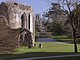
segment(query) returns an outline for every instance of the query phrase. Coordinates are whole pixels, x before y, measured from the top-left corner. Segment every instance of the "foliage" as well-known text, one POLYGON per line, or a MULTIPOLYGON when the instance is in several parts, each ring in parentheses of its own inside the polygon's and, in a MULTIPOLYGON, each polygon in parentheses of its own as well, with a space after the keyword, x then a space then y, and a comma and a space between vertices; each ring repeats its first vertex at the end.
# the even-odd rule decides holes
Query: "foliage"
POLYGON ((54 23, 49 23, 46 25, 47 29, 48 32, 52 32, 53 36, 54 34, 57 35, 62 35, 66 34, 65 27, 66 26, 61 23, 63 22, 52 22, 54 23))
MULTIPOLYGON (((53 32, 53 35, 55 33, 57 35, 62 35, 66 34, 65 27, 65 22, 67 19, 66 12, 63 10, 61 8, 59 3, 51 3, 52 6, 46 14, 48 18, 48 21, 46 23, 47 31, 52 32, 53 32)), ((44 16, 45 16, 45 15, 44 14, 44 16)))
POLYGON ((52 27, 53 32, 56 32, 56 34, 61 35, 65 34, 65 30, 64 25, 61 24, 63 23, 57 23, 53 22, 53 26, 52 24, 53 28, 52 27))

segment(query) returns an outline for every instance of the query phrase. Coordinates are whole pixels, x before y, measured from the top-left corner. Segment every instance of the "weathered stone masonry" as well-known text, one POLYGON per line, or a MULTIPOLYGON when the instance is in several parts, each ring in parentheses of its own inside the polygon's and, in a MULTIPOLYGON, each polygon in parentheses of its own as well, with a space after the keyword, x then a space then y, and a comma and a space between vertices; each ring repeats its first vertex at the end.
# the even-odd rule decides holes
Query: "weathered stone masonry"
POLYGON ((35 27, 34 23, 35 25, 34 21, 35 23, 34 18, 34 14, 31 6, 25 6, 25 5, 13 2, 9 2, 8 4, 8 2, 6 3, 2 2, 0 5, 0 51, 4 51, 2 52, 7 51, 11 50, 9 51, 11 51, 18 47, 20 47, 22 45, 27 45, 28 47, 32 47, 34 43, 35 38, 34 37, 34 25, 35 27))

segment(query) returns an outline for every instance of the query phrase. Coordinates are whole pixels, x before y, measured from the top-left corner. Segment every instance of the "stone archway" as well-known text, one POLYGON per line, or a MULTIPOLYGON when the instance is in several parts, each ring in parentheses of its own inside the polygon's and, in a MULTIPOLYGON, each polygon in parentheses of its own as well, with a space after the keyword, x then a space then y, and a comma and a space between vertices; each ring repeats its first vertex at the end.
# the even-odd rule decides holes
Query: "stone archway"
POLYGON ((31 47, 32 44, 32 36, 30 31, 30 14, 27 16, 26 13, 24 12, 21 14, 21 27, 22 29, 27 29, 20 34, 20 43, 21 45, 27 45, 28 47, 31 47), (27 19, 27 18, 29 18, 27 19), (28 29, 28 30, 27 30, 28 29))
MULTIPOLYGON (((27 17, 25 12, 22 12, 21 17, 21 26, 22 30, 23 28, 27 28, 27 17)), ((25 40, 26 41, 25 37, 26 33, 24 32, 23 31, 20 35, 20 44, 23 45, 24 45, 25 40)))
POLYGON ((24 45, 29 47, 28 48, 34 47, 33 46, 33 42, 32 35, 30 31, 31 30, 29 30, 25 28, 21 28, 22 30, 20 36, 20 45, 24 45))

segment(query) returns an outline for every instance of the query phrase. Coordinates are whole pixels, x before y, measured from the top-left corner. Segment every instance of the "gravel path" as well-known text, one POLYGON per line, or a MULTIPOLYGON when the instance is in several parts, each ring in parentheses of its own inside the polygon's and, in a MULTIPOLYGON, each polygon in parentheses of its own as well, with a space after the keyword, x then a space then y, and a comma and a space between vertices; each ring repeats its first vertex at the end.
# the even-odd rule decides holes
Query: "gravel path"
POLYGON ((48 38, 40 38, 39 37, 38 42, 58 42, 54 39, 48 38))
POLYGON ((48 38, 40 38, 36 41, 39 42, 54 42, 60 44, 69 44, 65 42, 61 42, 54 40, 56 39, 48 38))

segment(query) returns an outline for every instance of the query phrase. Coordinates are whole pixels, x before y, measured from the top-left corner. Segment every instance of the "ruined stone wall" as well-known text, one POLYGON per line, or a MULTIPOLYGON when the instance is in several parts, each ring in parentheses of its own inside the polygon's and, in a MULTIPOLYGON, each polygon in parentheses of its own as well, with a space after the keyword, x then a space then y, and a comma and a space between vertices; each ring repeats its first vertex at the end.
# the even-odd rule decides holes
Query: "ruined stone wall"
POLYGON ((8 13, 9 15, 8 8, 3 1, 0 5, 0 15, 6 16, 5 17, 8 21, 9 23, 9 17, 8 13))
MULTIPOLYGON (((34 41, 34 26, 33 13, 32 8, 30 6, 26 6, 16 3, 1 3, 0 6, 0 52, 7 53, 9 53, 11 50, 11 52, 15 50, 14 49, 21 45, 22 42, 20 40, 20 31, 22 31, 18 28, 22 28, 21 25, 21 17, 24 12, 26 13, 27 21, 30 19, 30 29, 26 28, 27 29, 28 29, 30 34, 26 35, 27 38, 26 38, 29 43, 28 44, 32 45, 34 41), (29 18, 29 14, 31 17, 32 18, 29 18)), ((27 30, 26 33, 28 33, 27 30)), ((29 23, 28 21, 27 24, 29 23)), ((28 25, 27 26, 28 28, 28 25)))
POLYGON ((20 47, 24 42, 25 46, 27 43, 27 46, 31 48, 33 45, 32 46, 33 42, 33 41, 31 33, 29 30, 25 29, 17 28, 19 29, 11 29, 8 24, 7 19, 6 20, 5 16, 0 15, 0 53, 8 53, 6 54, 14 52, 16 48, 20 47), (25 30, 26 33, 25 38, 27 39, 25 41, 21 41, 19 38, 20 38, 20 34, 23 33, 24 33, 25 30))
MULTIPOLYGON (((26 13, 27 21, 28 19, 29 14, 32 14, 33 17, 33 12, 31 7, 30 6, 26 6, 21 4, 15 3, 6 3, 6 6, 8 6, 9 18, 10 22, 9 23, 11 28, 16 29, 20 27, 21 27, 21 17, 24 12, 26 13)), ((27 24, 28 24, 28 23, 27 22, 27 24)))
POLYGON ((7 21, 5 17, 0 15, 0 52, 3 53, 8 53, 14 51, 15 47, 16 49, 18 45, 18 40, 20 31, 17 29, 18 30, 10 29, 10 28, 7 23, 7 21))

